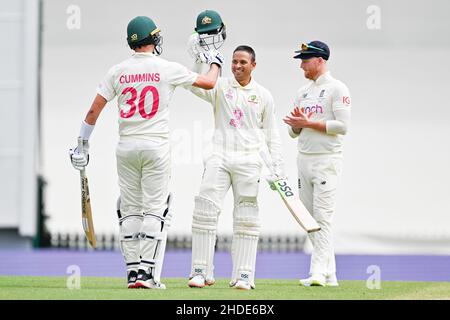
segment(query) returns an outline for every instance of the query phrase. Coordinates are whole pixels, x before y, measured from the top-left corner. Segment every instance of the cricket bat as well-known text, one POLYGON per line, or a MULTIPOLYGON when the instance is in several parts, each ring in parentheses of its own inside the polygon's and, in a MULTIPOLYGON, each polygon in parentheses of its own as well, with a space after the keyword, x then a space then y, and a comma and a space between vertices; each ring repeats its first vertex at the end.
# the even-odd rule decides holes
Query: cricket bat
MULTIPOLYGON (((313 218, 308 210, 297 196, 294 194, 287 178, 285 179, 280 179, 274 182, 276 190, 280 195, 283 201, 290 212, 294 218, 298 223, 305 231, 309 233, 317 231, 321 229, 315 219, 313 218)), ((272 165, 270 161, 266 151, 261 150, 260 154, 267 167, 273 176, 274 173, 272 165)))
MULTIPOLYGON (((96 248, 96 240, 93 223, 91 207, 88 182, 85 169, 80 171, 81 191, 81 197, 82 219, 82 223, 85 235, 88 241, 92 248, 96 248)), ((80 136, 78 139, 78 152, 83 153, 83 140, 80 136)))

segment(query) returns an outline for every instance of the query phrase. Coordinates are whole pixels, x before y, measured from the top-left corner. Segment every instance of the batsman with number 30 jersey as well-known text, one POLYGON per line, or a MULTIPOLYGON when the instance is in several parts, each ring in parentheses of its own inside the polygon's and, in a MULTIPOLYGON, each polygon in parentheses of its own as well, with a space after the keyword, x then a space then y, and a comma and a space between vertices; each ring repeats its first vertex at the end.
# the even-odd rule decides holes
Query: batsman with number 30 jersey
POLYGON ((332 77, 326 69, 326 63, 330 54, 329 48, 324 42, 314 41, 304 45, 295 57, 302 60, 301 67, 304 71, 305 77, 310 80, 308 84, 301 88, 297 93, 294 110, 283 120, 288 124, 291 137, 298 138, 298 175, 299 197, 321 227, 320 231, 308 234, 313 247, 309 278, 300 280, 301 284, 307 286, 337 286, 335 258, 332 237, 332 221, 335 209, 335 198, 338 181, 342 168, 343 137, 346 133, 350 122, 350 95, 346 85, 332 77))
POLYGON ((254 50, 247 46, 239 46, 234 51, 232 61, 232 71, 235 78, 219 78, 215 88, 207 91, 191 87, 192 92, 213 106, 215 127, 212 146, 213 152, 205 160, 203 177, 199 193, 195 200, 192 227, 192 267, 189 282, 189 287, 203 287, 214 283, 214 268, 213 261, 218 219, 226 193, 232 186, 234 199, 232 253, 233 266, 230 287, 247 290, 255 287, 255 268, 260 226, 257 200, 262 164, 262 160, 259 154, 260 149, 266 144, 278 174, 282 175, 283 162, 281 152, 281 142, 275 118, 274 102, 271 93, 252 79, 251 73, 256 65, 254 50))
POLYGON ((160 282, 160 277, 170 216, 169 207, 170 150, 169 129, 169 104, 176 87, 190 85, 209 90, 215 86, 222 62, 221 54, 217 52, 215 57, 207 56, 210 68, 206 76, 192 72, 182 65, 160 58, 162 39, 159 29, 149 17, 139 16, 130 21, 127 28, 128 44, 135 52, 130 58, 112 67, 97 89, 97 95, 82 125, 80 135, 87 144, 82 155, 75 150, 71 152, 72 164, 78 169, 88 165, 88 140, 98 116, 106 103, 117 97, 119 121, 119 133, 120 137, 116 152, 120 194, 118 209, 120 229, 120 247, 127 266, 128 288, 140 287, 161 289, 166 287, 160 282))

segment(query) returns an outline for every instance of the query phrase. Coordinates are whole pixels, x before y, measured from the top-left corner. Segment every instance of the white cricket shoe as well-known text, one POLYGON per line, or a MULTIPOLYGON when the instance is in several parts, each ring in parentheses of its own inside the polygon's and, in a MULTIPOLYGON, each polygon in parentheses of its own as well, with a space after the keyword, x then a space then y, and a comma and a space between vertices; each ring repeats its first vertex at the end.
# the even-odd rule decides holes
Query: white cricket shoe
POLYGON ((255 288, 247 281, 243 280, 237 280, 235 284, 232 287, 236 289, 245 290, 250 290, 255 288))
POLYGON ((338 287, 339 285, 339 283, 338 282, 335 274, 331 274, 333 275, 328 275, 326 278, 326 286, 334 287, 338 287))
POLYGON ((326 278, 324 275, 320 274, 314 274, 310 277, 305 279, 301 279, 300 281, 300 285, 309 287, 310 286, 322 286, 322 287, 326 285, 326 278))
POLYGON ((202 288, 206 286, 210 286, 214 285, 215 281, 216 280, 212 278, 208 279, 205 280, 205 277, 202 275, 198 274, 193 277, 189 279, 188 284, 189 287, 194 288, 202 288))

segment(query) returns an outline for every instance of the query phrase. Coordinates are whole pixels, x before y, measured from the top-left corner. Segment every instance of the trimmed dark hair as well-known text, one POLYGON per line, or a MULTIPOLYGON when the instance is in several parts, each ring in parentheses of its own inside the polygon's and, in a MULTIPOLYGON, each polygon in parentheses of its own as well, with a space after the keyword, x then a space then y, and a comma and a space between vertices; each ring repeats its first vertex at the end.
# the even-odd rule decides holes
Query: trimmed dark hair
POLYGON ((244 45, 239 45, 233 52, 233 54, 238 51, 244 51, 250 54, 251 56, 252 62, 254 62, 256 58, 256 55, 254 50, 250 46, 244 45))

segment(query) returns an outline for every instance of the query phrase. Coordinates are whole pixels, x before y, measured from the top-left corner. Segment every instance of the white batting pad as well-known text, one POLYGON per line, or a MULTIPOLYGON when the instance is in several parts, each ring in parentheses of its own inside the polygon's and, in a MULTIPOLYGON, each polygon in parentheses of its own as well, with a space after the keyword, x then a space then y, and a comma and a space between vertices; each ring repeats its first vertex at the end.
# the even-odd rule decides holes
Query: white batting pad
POLYGON ((195 197, 195 204, 192 227, 192 258, 191 277, 201 273, 207 280, 213 278, 213 272, 214 268, 213 263, 215 242, 218 217, 220 210, 212 201, 201 197, 195 197))
POLYGON ((142 218, 136 217, 135 216, 126 218, 121 222, 120 227, 120 238, 119 242, 121 251, 127 265, 127 270, 137 270, 139 266, 140 258, 140 243, 139 237, 142 224, 142 218))
POLYGON ((258 206, 254 203, 243 203, 236 206, 234 210, 234 230, 232 246, 232 258, 233 262, 232 283, 239 279, 249 281, 252 286, 254 286, 254 279, 256 263, 257 247, 259 236, 260 225, 258 215, 258 206))
POLYGON ((159 253, 156 259, 155 269, 154 274, 154 280, 157 282, 161 282, 160 277, 161 279, 161 275, 164 259, 166 246, 168 230, 171 224, 172 218, 172 212, 170 209, 171 204, 172 194, 169 194, 166 211, 164 216, 164 220, 163 227, 161 235, 161 241, 160 246, 159 253))
POLYGON ((232 282, 239 280, 243 280, 248 281, 254 286, 254 280, 256 263, 258 236, 252 236, 239 234, 235 234, 233 237, 233 245, 232 243, 233 250, 232 255, 233 265, 232 282))
POLYGON ((159 252, 161 248, 162 233, 161 230, 161 220, 157 219, 153 216, 145 216, 144 219, 140 235, 141 241, 140 247, 141 247, 140 253, 141 255, 141 259, 139 268, 142 269, 149 270, 153 275, 156 261, 159 252))

